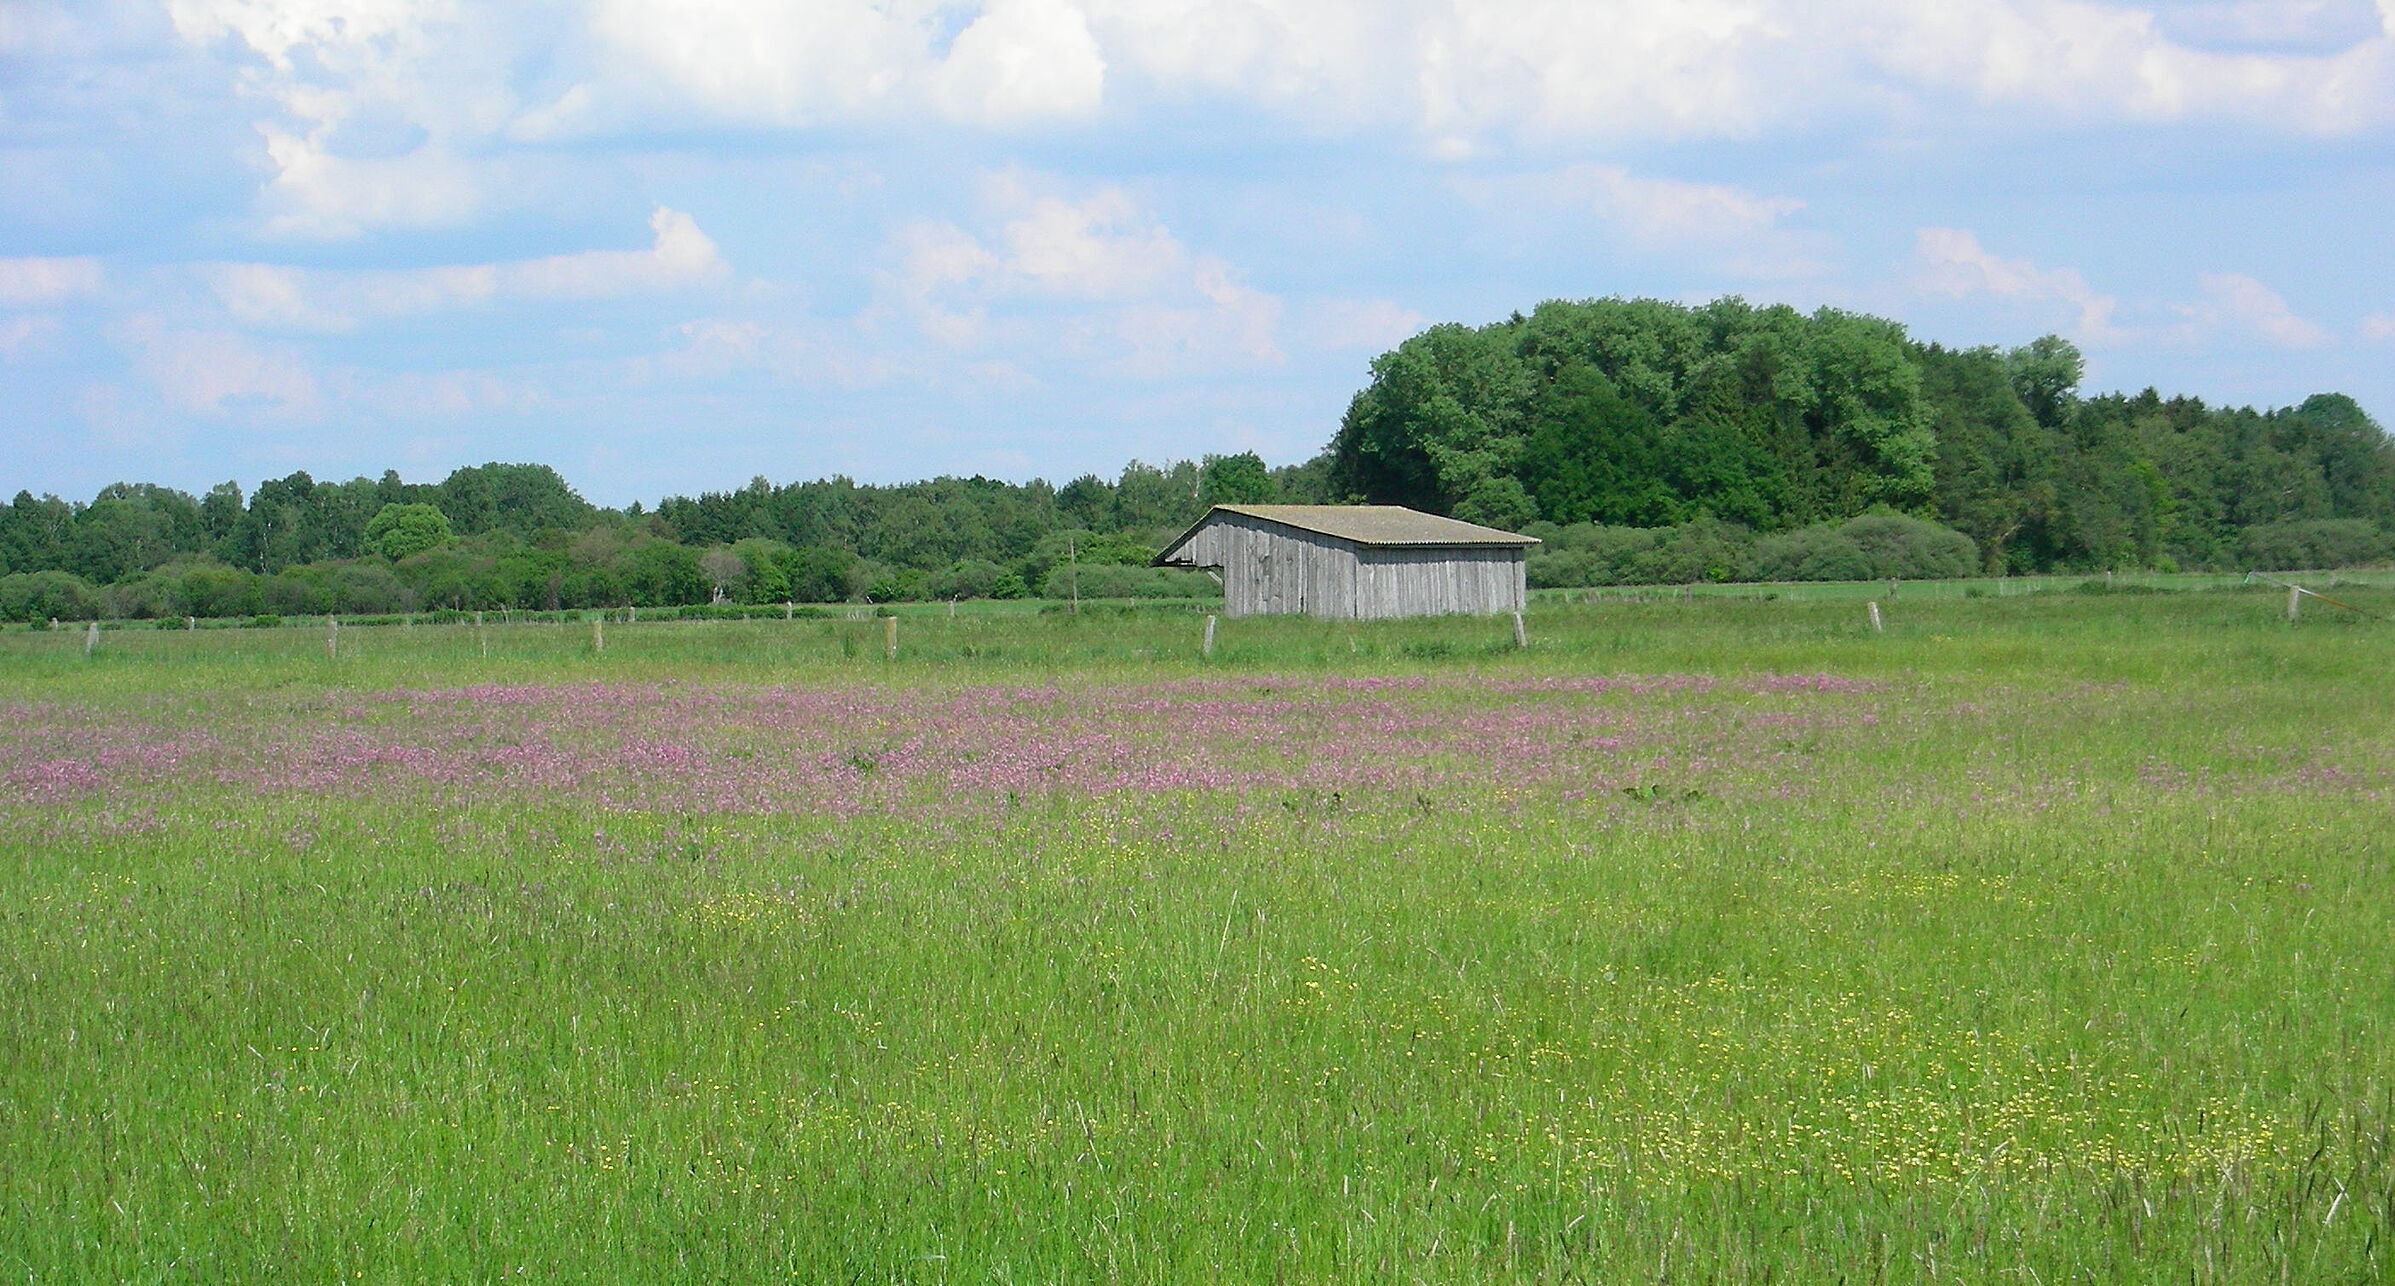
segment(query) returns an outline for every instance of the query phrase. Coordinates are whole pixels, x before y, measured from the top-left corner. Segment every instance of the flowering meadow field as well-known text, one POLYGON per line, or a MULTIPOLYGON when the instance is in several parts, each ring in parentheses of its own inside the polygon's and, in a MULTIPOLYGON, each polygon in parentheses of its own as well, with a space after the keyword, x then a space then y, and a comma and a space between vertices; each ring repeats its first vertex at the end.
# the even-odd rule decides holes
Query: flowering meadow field
MULTIPOLYGON (((1580 1282, 2379 1282, 2395 1271, 2395 625, 2317 609, 2289 628, 2273 591, 1899 602, 1875 635, 1851 603, 1719 601, 1541 606, 1522 650, 1504 622, 1230 622, 1201 662, 1195 616, 1161 612, 910 620, 894 662, 876 621, 719 622, 578 627, 435 627, 317 630, 121 631, 0 633, 0 1279, 33 1281, 1580 1282)), ((2354 589, 2355 604, 2395 613, 2395 591, 2354 589)))

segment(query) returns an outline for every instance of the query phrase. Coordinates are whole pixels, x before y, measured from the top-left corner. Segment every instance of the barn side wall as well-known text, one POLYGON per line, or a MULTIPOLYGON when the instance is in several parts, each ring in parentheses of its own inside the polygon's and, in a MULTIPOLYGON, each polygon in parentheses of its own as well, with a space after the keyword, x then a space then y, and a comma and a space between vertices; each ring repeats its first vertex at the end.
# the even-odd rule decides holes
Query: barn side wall
POLYGON ((1350 618, 1356 614, 1359 558, 1356 545, 1335 537, 1294 529, 1244 515, 1222 513, 1190 536, 1177 557, 1191 565, 1219 569, 1225 596, 1225 614, 1234 617, 1267 614, 1304 614, 1329 618, 1350 618))
POLYGON ((1515 547, 1427 547, 1423 548, 1366 548, 1361 551, 1357 616, 1370 619, 1449 614, 1492 614, 1523 610, 1526 598, 1524 550, 1515 547))

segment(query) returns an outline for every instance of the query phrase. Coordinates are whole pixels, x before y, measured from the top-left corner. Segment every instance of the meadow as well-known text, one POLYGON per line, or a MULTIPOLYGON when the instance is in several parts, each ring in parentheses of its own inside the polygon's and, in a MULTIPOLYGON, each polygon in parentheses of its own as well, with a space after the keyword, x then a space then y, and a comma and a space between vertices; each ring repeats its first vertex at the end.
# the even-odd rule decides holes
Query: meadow
MULTIPOLYGON (((619 623, 466 625, 325 629, 129 630, 0 634, 0 1280, 164 1282, 2384 1282, 2395 1214, 2394 623, 2313 605, 2290 627, 2279 590, 1961 596, 1904 590, 1875 634, 1849 597, 1539 602, 1520 649, 1507 622, 1224 621, 1209 659, 1190 611, 910 614, 891 661, 880 620, 619 623)), ((2330 590, 2385 617, 2395 588, 2330 590)))

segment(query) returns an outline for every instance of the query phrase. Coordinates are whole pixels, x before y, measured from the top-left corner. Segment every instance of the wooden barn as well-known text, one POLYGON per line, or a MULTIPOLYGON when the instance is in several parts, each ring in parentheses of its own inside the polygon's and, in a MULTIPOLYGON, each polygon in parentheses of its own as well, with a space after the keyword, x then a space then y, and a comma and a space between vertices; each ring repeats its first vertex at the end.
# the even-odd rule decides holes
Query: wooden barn
POLYGON ((1525 555, 1538 539, 1395 506, 1218 505, 1169 544, 1153 562, 1158 566, 1201 569, 1215 573, 1224 585, 1226 615, 1301 614, 1334 619, 1377 619, 1444 614, 1487 614, 1522 610, 1525 600, 1525 555))

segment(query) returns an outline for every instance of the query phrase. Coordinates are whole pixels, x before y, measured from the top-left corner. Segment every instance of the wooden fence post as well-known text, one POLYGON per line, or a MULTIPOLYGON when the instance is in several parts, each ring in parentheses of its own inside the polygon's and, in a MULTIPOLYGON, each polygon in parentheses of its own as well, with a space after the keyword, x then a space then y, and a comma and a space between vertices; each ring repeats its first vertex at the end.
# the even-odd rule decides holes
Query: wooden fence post
POLYGON ((2299 623, 2301 597, 2304 591, 2299 587, 2291 585, 2289 588, 2285 612, 2286 620, 2291 624, 2299 623))
POLYGON ((885 618, 885 659, 894 662, 898 655, 898 620, 894 615, 885 618))
POLYGON ((1515 646, 1519 649, 1525 649, 1528 645, 1528 641, 1524 617, 1521 612, 1517 611, 1512 614, 1512 623, 1515 646))
POLYGON ((1875 633, 1884 633, 1884 624, 1879 603, 1871 600, 1867 605, 1867 614, 1870 627, 1875 633))
POLYGON ((337 617, 328 614, 326 644, 328 659, 337 660, 339 623, 337 617))
POLYGON ((93 655, 99 636, 99 623, 94 619, 88 626, 84 643, 84 655, 87 660, 93 655))
POLYGON ((603 631, 603 617, 594 615, 591 620, 591 643, 594 654, 603 654, 605 646, 603 631))
POLYGON ((784 606, 784 618, 786 622, 791 621, 794 617, 794 606, 792 602, 786 600, 784 606))
POLYGON ((1217 622, 1217 616, 1209 614, 1204 619, 1201 646, 1201 658, 1210 660, 1213 654, 1217 622))

